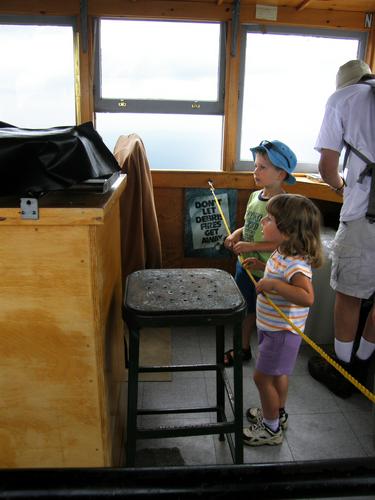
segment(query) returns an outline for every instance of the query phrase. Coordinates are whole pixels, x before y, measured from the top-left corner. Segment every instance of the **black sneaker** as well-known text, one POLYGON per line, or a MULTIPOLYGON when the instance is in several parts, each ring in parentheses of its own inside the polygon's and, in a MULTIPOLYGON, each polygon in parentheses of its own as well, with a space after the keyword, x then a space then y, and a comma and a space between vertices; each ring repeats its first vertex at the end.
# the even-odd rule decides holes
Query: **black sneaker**
MULTIPOLYGON (((341 373, 328 363, 325 359, 320 356, 312 356, 308 362, 308 371, 313 378, 327 387, 332 392, 336 395, 344 399, 350 397, 355 391, 355 386, 348 381, 341 373)), ((352 365, 350 363, 346 363, 340 360, 336 356, 332 356, 333 359, 342 366, 348 373, 352 365)))

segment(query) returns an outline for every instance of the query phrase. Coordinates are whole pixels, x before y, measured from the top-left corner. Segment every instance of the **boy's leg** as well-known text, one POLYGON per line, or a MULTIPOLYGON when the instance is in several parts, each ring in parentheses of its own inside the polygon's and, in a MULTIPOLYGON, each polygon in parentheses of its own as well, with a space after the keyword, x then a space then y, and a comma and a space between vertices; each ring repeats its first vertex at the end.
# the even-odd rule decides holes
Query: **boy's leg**
POLYGON ((249 313, 245 318, 243 322, 242 329, 242 346, 244 350, 248 350, 250 347, 250 341, 251 335, 256 325, 256 317, 255 313, 249 313))
MULTIPOLYGON (((250 340, 252 331, 255 329, 256 323, 256 316, 255 312, 256 308, 256 290, 248 275, 239 262, 237 262, 236 267, 235 281, 246 301, 248 311, 242 326, 242 338, 243 360, 250 360, 252 357, 250 346, 250 340)), ((228 367, 233 365, 233 361, 234 353, 232 348, 224 353, 224 365, 228 367)))
MULTIPOLYGON (((242 327, 242 347, 243 351, 250 351, 250 341, 251 335, 256 325, 256 317, 255 313, 248 313, 243 322, 242 327)), ((234 352, 232 348, 224 353, 224 364, 227 366, 231 366, 233 363, 234 352)), ((251 359, 251 352, 249 352, 249 357, 245 358, 245 360, 251 359)))

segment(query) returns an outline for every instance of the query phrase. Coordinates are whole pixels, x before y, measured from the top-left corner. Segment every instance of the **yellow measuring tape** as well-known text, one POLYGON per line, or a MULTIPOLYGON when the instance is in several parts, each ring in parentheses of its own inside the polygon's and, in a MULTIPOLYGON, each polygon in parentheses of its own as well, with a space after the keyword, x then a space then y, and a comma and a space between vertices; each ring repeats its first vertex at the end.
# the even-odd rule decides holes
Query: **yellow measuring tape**
MULTIPOLYGON (((287 323, 301 336, 303 340, 307 343, 351 383, 371 401, 375 404, 375 394, 370 391, 360 383, 348 372, 313 341, 283 313, 283 312, 270 298, 266 292, 262 292, 268 302, 287 323)), ((218 209, 226 229, 228 236, 231 232, 219 202, 215 194, 213 184, 209 181, 208 183, 218 209)), ((246 268, 244 268, 254 285, 256 285, 256 281, 253 276, 250 270, 246 268)), ((239 254, 238 259, 242 266, 244 258, 239 254)))

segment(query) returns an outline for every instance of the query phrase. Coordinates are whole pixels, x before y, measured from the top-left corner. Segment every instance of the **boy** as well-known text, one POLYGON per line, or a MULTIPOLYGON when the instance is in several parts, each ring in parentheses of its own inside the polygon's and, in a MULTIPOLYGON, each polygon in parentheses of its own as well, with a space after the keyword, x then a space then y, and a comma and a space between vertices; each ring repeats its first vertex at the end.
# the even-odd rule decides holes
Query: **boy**
MULTIPOLYGON (((263 277, 263 270, 270 254, 275 248, 274 243, 263 241, 260 221, 266 214, 266 205, 269 199, 278 194, 284 193, 282 183, 293 184, 297 181, 291 174, 296 167, 297 159, 293 151, 285 144, 277 140, 271 141, 263 140, 257 147, 250 148, 255 162, 254 179, 256 186, 263 188, 250 194, 244 219, 244 226, 237 229, 224 240, 224 246, 232 251, 237 255, 241 254, 243 258, 252 258, 249 265, 250 270, 257 280, 263 277)), ((237 261, 235 279, 237 284, 247 302, 247 314, 242 327, 242 359, 246 361, 251 359, 250 336, 256 324, 255 310, 256 306, 256 293, 255 288, 246 272, 238 261, 237 261)), ((224 365, 228 367, 233 365, 233 348, 225 352, 224 365)))

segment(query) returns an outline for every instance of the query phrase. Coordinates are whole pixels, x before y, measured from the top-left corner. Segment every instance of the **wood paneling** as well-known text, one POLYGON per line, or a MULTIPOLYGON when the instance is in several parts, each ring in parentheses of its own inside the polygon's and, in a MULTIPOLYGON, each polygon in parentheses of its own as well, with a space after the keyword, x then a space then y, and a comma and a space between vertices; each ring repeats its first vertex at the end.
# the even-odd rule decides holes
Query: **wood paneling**
MULTIPOLYGON (((256 189, 252 173, 196 172, 192 173, 164 172, 156 172, 152 173, 154 189, 155 201, 161 237, 163 256, 163 266, 167 268, 192 267, 216 267, 230 272, 234 271, 236 258, 222 259, 184 257, 184 235, 185 231, 184 220, 185 215, 184 188, 207 188, 207 193, 210 193, 208 184, 209 180, 213 182, 215 189, 225 188, 238 190, 238 196, 236 218, 238 227, 242 226, 246 206, 250 192, 256 189)), ((308 179, 301 174, 295 186, 285 186, 285 191, 302 194, 314 200, 323 213, 325 224, 333 226, 337 225, 339 212, 342 199, 326 185, 308 179)))
MULTIPOLYGON (((28 225, 18 224, 14 214, 12 223, 0 222, 0 265, 2 272, 0 287, 0 467, 74 467, 119 465, 125 423, 124 408, 119 389, 124 371, 120 256, 119 215, 118 203, 111 202, 105 196, 99 225, 90 217, 78 224, 70 224, 69 208, 61 209, 59 222, 57 217, 53 225, 40 223, 44 216, 28 225)), ((125 185, 125 179, 112 197, 117 200, 125 185)))

